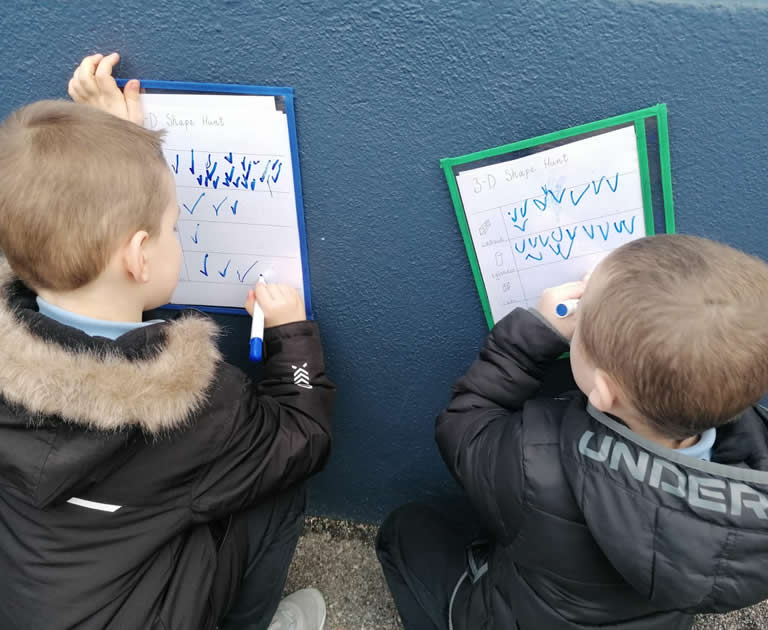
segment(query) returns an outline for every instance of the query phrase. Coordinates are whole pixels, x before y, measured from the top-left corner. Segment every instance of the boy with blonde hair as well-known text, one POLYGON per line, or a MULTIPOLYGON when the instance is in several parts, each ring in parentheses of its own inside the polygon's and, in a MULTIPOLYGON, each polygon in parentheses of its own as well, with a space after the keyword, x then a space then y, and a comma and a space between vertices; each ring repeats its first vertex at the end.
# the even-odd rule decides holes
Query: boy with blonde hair
POLYGON ((450 470, 467 493, 474 509, 470 516, 415 504, 395 511, 381 527, 378 555, 407 630, 447 629, 564 630, 607 628, 614 630, 682 630, 690 627, 693 613, 730 611, 768 598, 765 568, 768 555, 768 414, 756 404, 768 389, 768 264, 721 244, 690 236, 665 235, 636 240, 614 251, 601 263, 588 282, 564 285, 545 292, 536 311, 515 310, 495 326, 478 358, 455 387, 452 401, 437 421, 436 440, 450 470), (535 398, 546 370, 570 346, 573 373, 580 392, 555 399, 535 398), (581 298, 574 317, 556 318, 557 303, 581 298))
POLYGON ((320 629, 326 612, 321 595, 310 589, 284 601, 273 620, 302 523, 306 500, 305 481, 322 466, 328 456, 334 388, 326 375, 317 325, 307 319, 297 291, 282 285, 257 286, 244 306, 251 312, 257 299, 266 321, 264 378, 259 384, 223 361, 216 344, 217 328, 205 315, 186 311, 173 321, 143 321, 143 312, 167 304, 178 281, 182 254, 175 230, 178 211, 173 181, 162 153, 162 135, 142 128, 137 83, 121 94, 110 74, 117 55, 87 57, 69 85, 72 97, 101 107, 58 101, 40 101, 12 113, 0 126, 0 280, 0 569, 3 579, 0 625, 4 630, 116 629, 120 630, 320 629), (306 364, 312 387, 296 387, 291 364, 306 364))

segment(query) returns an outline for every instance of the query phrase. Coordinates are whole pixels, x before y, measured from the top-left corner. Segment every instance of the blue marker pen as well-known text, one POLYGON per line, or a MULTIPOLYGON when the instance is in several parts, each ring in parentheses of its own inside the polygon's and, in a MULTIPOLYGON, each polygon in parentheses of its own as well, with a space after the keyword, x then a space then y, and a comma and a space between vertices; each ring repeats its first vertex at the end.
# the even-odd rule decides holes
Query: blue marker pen
POLYGON ((578 306, 579 300, 577 299, 570 299, 558 304, 555 309, 556 316, 559 318, 564 318, 574 314, 578 306))
MULTIPOLYGON (((264 315, 263 311, 256 301, 253 308, 253 315, 250 342, 250 360, 257 362, 261 361, 263 356, 264 315)), ((265 283, 264 277, 260 274, 258 283, 265 283)))

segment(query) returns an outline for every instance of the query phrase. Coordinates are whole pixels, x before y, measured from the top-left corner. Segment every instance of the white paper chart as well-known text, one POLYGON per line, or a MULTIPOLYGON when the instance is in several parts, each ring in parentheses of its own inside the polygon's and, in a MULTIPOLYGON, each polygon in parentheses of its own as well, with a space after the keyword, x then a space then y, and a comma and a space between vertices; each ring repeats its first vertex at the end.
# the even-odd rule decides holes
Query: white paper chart
POLYGON ((462 171, 456 178, 472 240, 487 293, 494 323, 515 308, 535 306, 543 290, 552 286, 581 278, 612 250, 629 241, 646 235, 637 144, 634 127, 629 126, 493 165, 462 171))
POLYGON ((172 303, 242 308, 249 289, 262 273, 268 281, 287 283, 304 293, 304 284, 299 231, 287 114, 276 107, 275 96, 168 93, 149 93, 142 96, 146 128, 166 130, 164 153, 175 179, 180 216, 177 228, 183 254, 180 283, 172 298, 172 303))

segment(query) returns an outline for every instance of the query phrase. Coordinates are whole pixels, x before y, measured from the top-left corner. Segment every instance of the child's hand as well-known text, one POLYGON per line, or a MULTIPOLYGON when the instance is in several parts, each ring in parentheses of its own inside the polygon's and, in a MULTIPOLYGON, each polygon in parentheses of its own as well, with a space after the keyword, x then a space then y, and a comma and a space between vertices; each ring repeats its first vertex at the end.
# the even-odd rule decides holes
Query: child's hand
POLYGON ((572 339, 576 326, 576 319, 575 315, 570 315, 561 318, 556 316, 556 309, 557 305, 568 300, 580 299, 585 291, 588 275, 584 280, 575 282, 568 283, 547 289, 542 293, 536 310, 557 330, 568 340, 572 339))
POLYGON ((75 103, 89 104, 121 118, 135 123, 143 126, 143 113, 139 95, 140 84, 138 80, 131 80, 125 85, 124 92, 121 92, 112 76, 112 69, 119 60, 119 53, 113 53, 107 56, 97 54, 86 57, 75 71, 68 85, 68 93, 75 103))
POLYGON ((285 324, 306 320, 306 312, 304 303, 298 291, 287 285, 258 283, 254 289, 250 290, 246 301, 245 307, 249 314, 253 315, 254 302, 258 302, 264 314, 266 328, 278 326, 285 324))

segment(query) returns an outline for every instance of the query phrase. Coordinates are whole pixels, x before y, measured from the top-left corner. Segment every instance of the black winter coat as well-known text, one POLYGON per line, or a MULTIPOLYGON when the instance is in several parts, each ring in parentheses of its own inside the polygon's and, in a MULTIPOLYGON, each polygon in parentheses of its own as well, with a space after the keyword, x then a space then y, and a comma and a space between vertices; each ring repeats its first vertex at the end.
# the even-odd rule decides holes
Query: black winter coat
POLYGON ((0 629, 5 630, 149 630, 210 630, 235 598, 245 569, 247 539, 240 511, 289 486, 305 480, 323 465, 330 447, 330 416, 335 391, 325 373, 317 325, 305 321, 265 331, 266 362, 263 380, 255 385, 239 370, 223 362, 215 344, 216 326, 203 315, 188 311, 175 320, 134 330, 113 341, 88 335, 38 314, 33 294, 14 278, 6 264, 0 264, 0 629))
POLYGON ((477 569, 477 581, 464 580, 457 590, 452 608, 452 627, 461 630, 567 630, 599 628, 605 630, 680 630, 690 627, 693 613, 724 612, 768 598, 768 417, 762 408, 749 409, 732 423, 719 429, 711 463, 685 456, 645 440, 620 423, 590 407, 581 393, 557 399, 534 399, 545 371, 567 348, 566 342, 534 313, 518 309, 496 324, 477 360, 455 387, 452 402, 437 420, 437 440, 444 458, 493 535, 485 574, 477 569))

